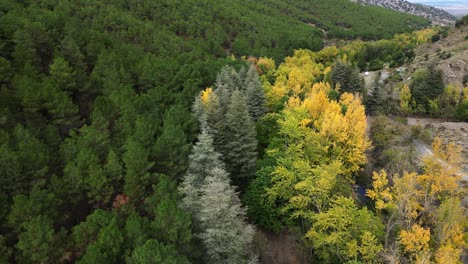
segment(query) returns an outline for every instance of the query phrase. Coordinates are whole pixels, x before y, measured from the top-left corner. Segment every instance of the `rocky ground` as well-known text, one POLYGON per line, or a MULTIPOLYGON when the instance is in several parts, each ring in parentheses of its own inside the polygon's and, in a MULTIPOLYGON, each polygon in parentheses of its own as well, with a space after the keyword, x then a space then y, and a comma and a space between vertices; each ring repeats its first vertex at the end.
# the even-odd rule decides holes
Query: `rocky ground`
POLYGON ((367 91, 371 95, 373 87, 374 81, 378 77, 380 82, 384 84, 383 90, 390 92, 393 95, 394 99, 398 99, 398 92, 394 88, 397 83, 403 80, 407 84, 411 84, 411 78, 414 72, 431 64, 434 64, 443 71, 445 85, 452 84, 459 88, 460 90, 468 85, 465 79, 468 78, 468 25, 460 28, 450 28, 448 36, 434 43, 428 43, 418 46, 415 50, 415 58, 411 63, 399 68, 393 69, 384 69, 379 71, 367 72, 362 72, 361 75, 363 77, 367 91))
POLYGON ((445 83, 450 84, 462 85, 464 76, 468 74, 468 25, 460 28, 451 28, 447 37, 440 40, 434 43, 428 43, 421 45, 415 50, 416 56, 412 64, 408 68, 409 73, 413 72, 417 69, 422 68, 432 63, 434 64, 444 72, 445 83))
POLYGON ((352 0, 364 5, 374 5, 383 7, 398 11, 407 13, 419 16, 431 20, 434 25, 443 25, 441 26, 453 25, 455 22, 455 17, 449 13, 441 9, 431 6, 412 3, 408 1, 402 0, 352 0))
POLYGON ((468 123, 464 122, 448 122, 444 120, 440 119, 422 118, 408 118, 408 125, 419 125, 423 128, 428 128, 432 131, 434 136, 440 137, 448 142, 453 142, 462 147, 462 151, 461 155, 462 157, 462 162, 461 166, 464 174, 468 177, 468 123))

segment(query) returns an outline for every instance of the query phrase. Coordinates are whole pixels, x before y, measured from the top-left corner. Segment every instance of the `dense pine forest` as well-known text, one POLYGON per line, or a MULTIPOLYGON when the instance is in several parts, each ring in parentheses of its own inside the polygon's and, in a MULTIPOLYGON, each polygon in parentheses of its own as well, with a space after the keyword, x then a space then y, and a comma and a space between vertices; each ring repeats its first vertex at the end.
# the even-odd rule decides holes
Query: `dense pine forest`
MULTIPOLYGON (((437 138, 432 143, 435 155, 424 158, 420 165, 394 169, 394 160, 385 159, 384 155, 399 129, 381 114, 410 115, 438 115, 459 120, 467 120, 468 90, 444 82, 441 71, 434 65, 419 69, 408 83, 400 82, 394 94, 384 92, 378 81, 368 92, 360 72, 401 67, 413 61, 418 45, 437 41, 448 33, 446 28, 428 28, 430 21, 378 7, 364 7, 346 0, 308 1, 301 0, 267 1, 234 0, 225 2, 213 1, 144 0, 20 1, 6 0, 0 2, 0 263, 261 263, 265 261, 261 233, 276 234, 285 230, 297 237, 297 247, 308 263, 460 263, 466 240, 464 216, 458 179, 460 147, 437 138), (380 170, 366 174, 365 169, 370 151, 376 155, 380 170), (375 116, 375 126, 369 128, 367 115, 375 116), (368 187, 362 194, 355 190, 357 185, 368 187), (328 39, 340 45, 323 47, 328 39)), ((423 132, 413 132, 412 137, 424 138, 423 132)))

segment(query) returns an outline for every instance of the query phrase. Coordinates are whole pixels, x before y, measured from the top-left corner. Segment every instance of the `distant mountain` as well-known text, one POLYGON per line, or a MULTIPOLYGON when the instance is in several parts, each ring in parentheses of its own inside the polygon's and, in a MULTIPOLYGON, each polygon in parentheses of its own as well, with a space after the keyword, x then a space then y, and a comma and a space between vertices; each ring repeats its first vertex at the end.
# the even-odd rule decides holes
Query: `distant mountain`
POLYGON ((402 12, 403 12, 419 16, 431 20, 433 24, 438 25, 451 25, 455 23, 456 17, 444 10, 430 6, 426 5, 411 3, 407 1, 403 0, 351 0, 364 5, 372 5, 379 6, 402 12))

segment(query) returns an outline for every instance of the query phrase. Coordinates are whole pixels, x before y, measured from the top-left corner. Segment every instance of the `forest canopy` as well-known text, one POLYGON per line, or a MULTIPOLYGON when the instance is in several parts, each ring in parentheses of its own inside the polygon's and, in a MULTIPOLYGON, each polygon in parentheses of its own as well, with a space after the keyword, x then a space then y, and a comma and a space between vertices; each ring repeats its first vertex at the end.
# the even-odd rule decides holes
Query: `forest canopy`
MULTIPOLYGON (((400 65, 412 59, 414 46, 428 40, 427 31, 410 32, 428 25, 427 20, 377 7, 363 7, 345 0, 319 1, 266 1, 236 0, 223 3, 213 0, 191 1, 104 1, 21 1, 5 0, 0 5, 0 262, 35 263, 256 263, 259 257, 254 245, 259 228, 275 231, 285 227, 295 230, 306 248, 316 248, 315 257, 326 262, 343 261, 370 262, 384 251, 384 229, 390 209, 381 207, 378 185, 369 195, 380 206, 364 208, 353 199, 352 185, 366 160, 365 152, 372 146, 365 133, 367 125, 359 70, 381 67, 385 63, 400 65), (340 47, 322 48, 324 37, 356 40, 340 47), (347 215, 341 222, 329 225, 337 215, 347 215), (333 233, 343 234, 343 240, 335 239, 333 233)), ((457 201, 451 184, 441 191, 434 191, 430 205, 421 224, 412 216, 399 214, 397 230, 393 230, 391 242, 400 241, 405 247, 402 259, 407 260, 421 257, 455 259, 462 246, 459 235, 462 225, 454 220, 460 212, 456 210, 452 218, 455 232, 437 233, 438 245, 426 243, 432 220, 445 218, 451 201, 457 201), (424 238, 422 245, 416 244, 413 233, 424 238), (423 247, 425 256, 418 256, 416 249, 423 247)), ((425 177, 443 174, 432 162, 425 177)), ((391 188, 393 208, 398 207, 398 191, 396 186, 391 188)), ((420 205, 426 201, 422 194, 413 203, 420 205)))

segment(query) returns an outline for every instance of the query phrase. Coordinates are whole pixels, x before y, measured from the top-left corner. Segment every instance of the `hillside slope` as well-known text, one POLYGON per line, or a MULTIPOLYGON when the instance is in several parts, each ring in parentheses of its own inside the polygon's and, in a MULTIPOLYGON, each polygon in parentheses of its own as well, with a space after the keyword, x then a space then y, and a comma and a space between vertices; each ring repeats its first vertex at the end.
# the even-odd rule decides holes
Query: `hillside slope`
POLYGON ((188 212, 181 209, 177 186, 188 167, 188 158, 199 128, 191 113, 194 97, 199 91, 214 84, 220 68, 227 65, 238 69, 248 64, 238 56, 269 56, 280 62, 295 49, 304 48, 319 50, 322 46, 322 31, 310 24, 315 24, 334 37, 371 39, 380 38, 426 26, 428 20, 376 7, 363 7, 345 0, 316 1, 238 0, 223 2, 211 0, 141 0, 137 1, 85 0, 51 0, 25 1, 3 0, 0 6, 0 263, 102 263, 139 263, 140 256, 146 256, 149 264, 160 255, 166 255, 176 263, 202 263, 205 250, 192 232, 192 220, 188 212))
MULTIPOLYGON (((413 74, 418 70, 433 65, 442 70, 445 85, 452 84, 461 89, 468 84, 468 40, 467 36, 468 28, 467 24, 462 26, 449 29, 446 36, 435 42, 425 43, 418 46, 414 49, 414 58, 408 63, 397 69, 387 69, 379 71, 371 72, 367 75, 363 73, 360 74, 366 82, 366 86, 371 87, 376 77, 380 79, 381 82, 385 81, 387 88, 392 90, 395 85, 404 79, 409 85, 413 74)), ((396 100, 399 94, 394 94, 396 100)))
POLYGON ((467 85, 468 75, 468 25, 450 29, 447 36, 434 43, 427 43, 420 46, 415 50, 416 56, 413 63, 408 67, 413 70, 433 64, 437 65, 444 73, 444 80, 446 84, 454 84, 460 87, 467 85))
POLYGON ((370 5, 379 6, 391 9, 397 11, 403 12, 423 17, 432 21, 436 25, 441 25, 445 26, 454 24, 456 19, 453 15, 441 9, 430 6, 419 4, 411 3, 407 1, 403 0, 352 0, 364 5, 370 5))
POLYGON ((268 6, 269 8, 278 10, 282 13, 297 18, 301 21, 318 27, 326 31, 328 37, 351 39, 359 38, 367 40, 372 40, 384 38, 391 38, 397 31, 406 32, 429 25, 428 21, 415 16, 389 10, 385 8, 373 6, 362 6, 347 0, 308 1, 300 0, 288 0, 284 1, 272 0, 262 0, 261 2, 268 6))

